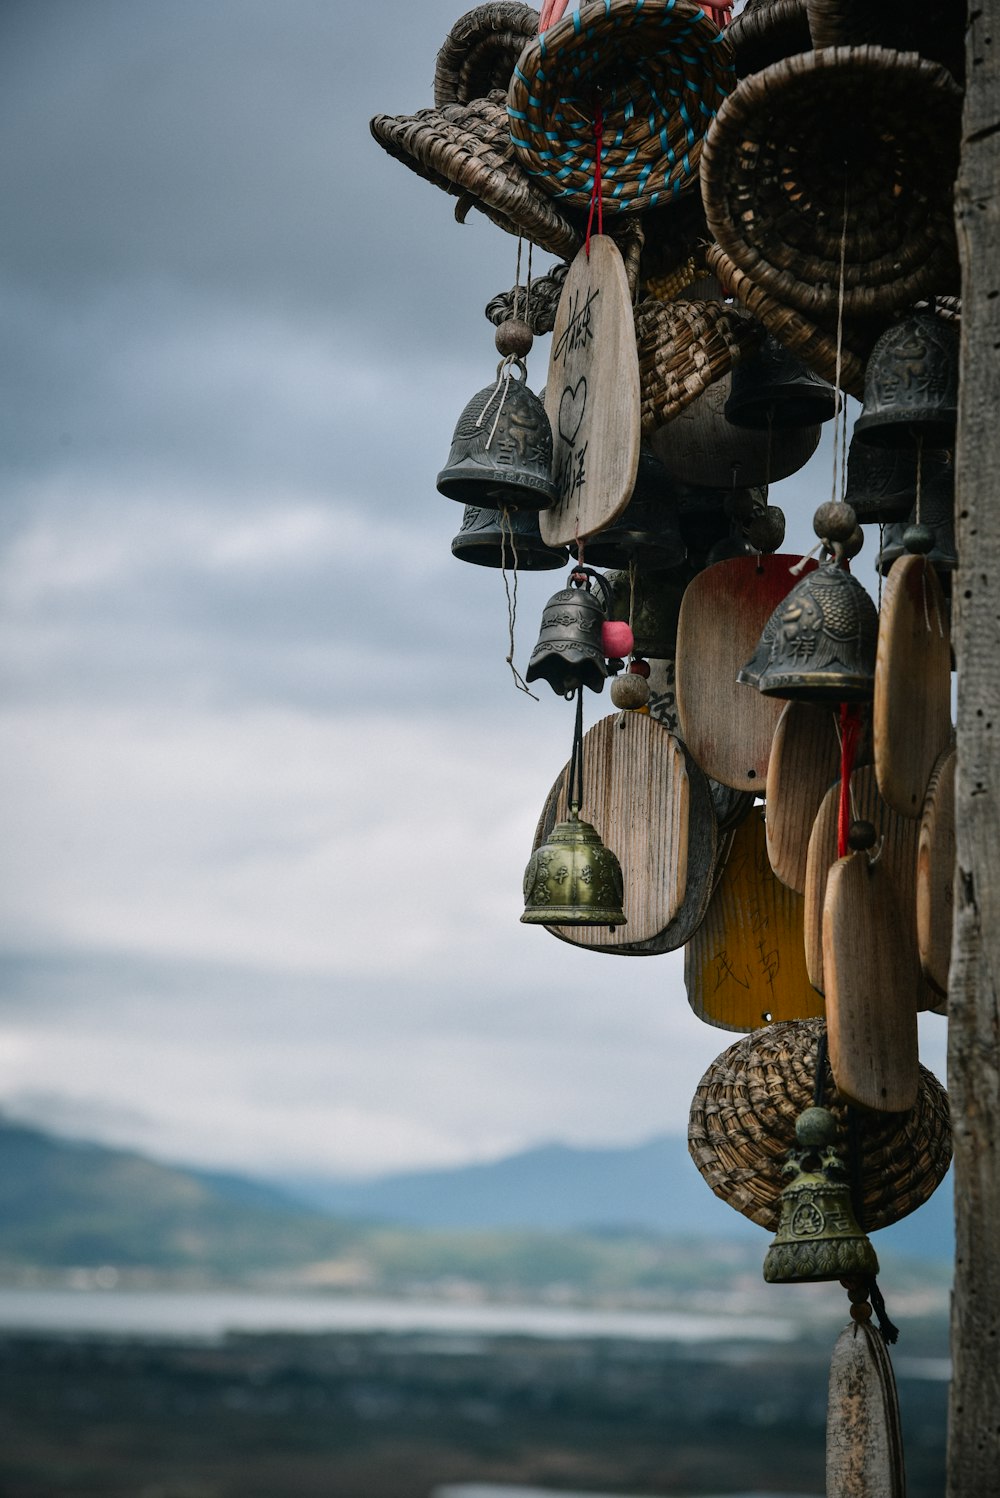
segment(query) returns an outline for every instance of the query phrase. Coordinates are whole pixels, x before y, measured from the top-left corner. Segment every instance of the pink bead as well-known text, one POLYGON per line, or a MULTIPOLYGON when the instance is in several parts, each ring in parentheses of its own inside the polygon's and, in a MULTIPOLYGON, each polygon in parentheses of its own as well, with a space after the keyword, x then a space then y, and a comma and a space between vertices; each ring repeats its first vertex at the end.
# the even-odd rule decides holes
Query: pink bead
POLYGON ((626 621, 606 621, 602 626, 602 649, 606 658, 625 658, 631 653, 634 642, 633 632, 626 621))

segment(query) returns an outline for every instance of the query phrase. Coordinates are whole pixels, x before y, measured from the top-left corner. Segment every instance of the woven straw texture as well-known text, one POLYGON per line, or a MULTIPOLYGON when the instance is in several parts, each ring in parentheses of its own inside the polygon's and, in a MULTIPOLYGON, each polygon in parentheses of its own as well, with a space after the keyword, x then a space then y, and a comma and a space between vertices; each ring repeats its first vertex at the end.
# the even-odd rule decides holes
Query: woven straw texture
POLYGON ((737 75, 742 78, 788 56, 810 49, 812 45, 805 0, 748 0, 747 4, 726 29, 726 37, 732 47, 737 75))
POLYGON ((601 198, 605 214, 660 205, 696 181, 703 134, 734 79, 729 46, 713 22, 691 0, 589 0, 580 11, 567 15, 526 47, 515 69, 508 96, 512 143, 519 161, 552 197, 586 207, 591 199, 595 176, 596 105, 599 99, 602 117, 601 198))
MULTIPOLYGON (((783 345, 817 373, 833 384, 837 379, 836 333, 824 330, 800 313, 779 303, 735 266, 718 245, 710 245, 705 252, 708 265, 726 290, 754 317, 776 336, 783 345)), ((860 400, 863 396, 865 365, 867 357, 880 329, 852 322, 844 328, 840 366, 840 387, 860 400)))
POLYGON ((682 411, 711 384, 729 372, 733 365, 758 346, 761 334, 760 326, 720 301, 683 301, 664 303, 650 300, 640 303, 635 310, 640 382, 640 417, 642 434, 647 437, 682 411))
POLYGON ((733 263, 778 300, 816 319, 837 314, 842 252, 844 263, 843 309, 847 317, 885 315, 911 304, 919 295, 953 291, 958 285, 952 198, 957 164, 962 94, 946 70, 916 56, 870 47, 813 51, 791 57, 741 81, 719 111, 706 136, 701 165, 702 192, 709 229, 733 263))
POLYGON ((572 257, 582 242, 582 233, 558 211, 555 205, 535 188, 511 156, 506 113, 497 97, 478 100, 468 105, 449 104, 440 109, 424 109, 411 116, 376 115, 369 126, 375 139, 388 152, 423 177, 452 194, 463 195, 498 226, 513 234, 521 234, 553 254, 572 257))
POLYGON ((439 108, 451 103, 466 104, 485 97, 494 90, 506 92, 517 60, 527 41, 537 34, 539 15, 533 8, 516 0, 494 0, 476 7, 461 17, 452 28, 436 59, 434 83, 434 104, 439 108))
MULTIPOLYGON (((695 1164, 715 1194, 764 1228, 777 1228, 782 1164, 795 1139, 795 1121, 802 1110, 812 1105, 819 1040, 824 1028, 823 1019, 779 1023, 751 1033, 723 1052, 705 1073, 694 1095, 689 1122, 689 1149, 695 1164)), ((906 1114, 859 1115, 864 1227, 868 1231, 887 1226, 923 1205, 944 1177, 951 1159, 951 1135, 947 1095, 934 1076, 922 1066, 916 1106, 906 1114)), ((842 1154, 848 1138, 847 1107, 834 1091, 828 1068, 823 1101, 839 1122, 842 1154)))

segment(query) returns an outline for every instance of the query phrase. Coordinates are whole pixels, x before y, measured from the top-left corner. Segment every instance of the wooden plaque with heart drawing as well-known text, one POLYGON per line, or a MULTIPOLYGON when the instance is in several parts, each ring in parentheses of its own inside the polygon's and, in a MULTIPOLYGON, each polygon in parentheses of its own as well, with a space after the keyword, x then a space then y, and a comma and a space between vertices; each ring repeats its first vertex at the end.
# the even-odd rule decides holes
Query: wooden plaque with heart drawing
POLYGON ((572 263, 562 291, 553 330, 544 404, 553 432, 553 475, 559 492, 555 505, 538 516, 542 537, 548 545, 565 545, 600 531, 620 515, 631 497, 637 472, 640 438, 638 357, 631 301, 622 257, 615 243, 607 236, 593 236, 588 251, 582 249, 572 263))

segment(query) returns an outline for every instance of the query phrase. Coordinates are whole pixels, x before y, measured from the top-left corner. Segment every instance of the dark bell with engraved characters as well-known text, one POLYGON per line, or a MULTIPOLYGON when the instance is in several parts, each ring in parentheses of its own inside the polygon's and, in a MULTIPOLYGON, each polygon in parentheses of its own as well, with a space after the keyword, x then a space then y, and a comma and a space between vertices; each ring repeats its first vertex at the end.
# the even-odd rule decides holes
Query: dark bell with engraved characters
MULTIPOLYGON (((847 484, 844 500, 854 509, 860 524, 889 524, 906 519, 915 502, 917 467, 917 453, 915 443, 905 447, 876 447, 855 436, 851 441, 848 453, 847 484)), ((951 461, 947 450, 927 448, 921 453, 922 479, 941 461, 951 461)))
POLYGON ((831 561, 803 575, 775 609, 765 625, 755 653, 738 674, 737 681, 756 687, 766 695, 821 704, 868 700, 873 696, 878 619, 876 607, 862 584, 837 561, 831 561))
POLYGON ((877 339, 866 366, 863 410, 855 425, 855 435, 860 441, 879 446, 911 446, 919 437, 929 447, 951 447, 954 441, 957 419, 959 341, 958 327, 932 314, 915 313, 888 329, 877 339))
POLYGON ((922 459, 919 507, 916 502, 905 519, 886 527, 881 548, 876 559, 876 569, 884 576, 896 560, 910 550, 924 555, 940 574, 952 573, 957 565, 954 514, 954 465, 952 453, 945 451, 924 453, 922 459))
POLYGON ((627 568, 633 563, 641 570, 666 570, 683 564, 688 552, 678 524, 676 487, 648 443, 640 444, 639 460, 633 493, 623 513, 606 528, 585 542, 587 560, 597 567, 627 568))
POLYGON ((552 506, 558 493, 551 474, 553 448, 551 427, 542 402, 527 386, 524 365, 516 361, 500 363, 497 381, 477 393, 467 404, 457 423, 447 464, 437 477, 437 490, 448 498, 481 508, 542 510, 552 506), (511 374, 513 363, 522 371, 519 380, 511 374))
POLYGON ((607 617, 606 600, 611 596, 605 578, 587 568, 577 568, 571 575, 569 584, 550 598, 543 610, 539 637, 530 657, 525 676, 527 683, 544 679, 558 695, 569 696, 579 688, 587 687, 596 692, 602 692, 608 669, 602 646, 601 631, 607 617), (596 581, 601 593, 601 602, 589 585, 591 579, 596 581))
POLYGON ((848 1175, 843 1161, 834 1146, 838 1126, 833 1116, 826 1108, 812 1107, 800 1114, 796 1124, 796 1146, 790 1150, 782 1171, 790 1180, 781 1192, 779 1226, 764 1261, 763 1276, 768 1283, 803 1283, 875 1276, 879 1268, 875 1250, 859 1226, 852 1206, 848 1175))
POLYGON ((604 577, 610 587, 609 618, 631 623, 634 639, 634 655, 650 659, 672 659, 676 652, 677 627, 681 602, 690 575, 686 570, 655 572, 636 572, 633 589, 630 573, 625 571, 609 571, 604 577))
POLYGON ((724 409, 725 419, 734 426, 760 430, 812 427, 834 417, 836 406, 836 393, 833 386, 806 366, 771 333, 767 333, 754 354, 734 365, 730 395, 724 409))
POLYGON ((619 860, 606 846, 593 826, 579 818, 577 806, 571 806, 568 818, 555 826, 547 839, 531 856, 524 875, 525 908, 521 921, 530 924, 616 927, 627 924, 623 909, 624 883, 619 860))
POLYGON ((460 530, 451 543, 452 554, 460 560, 478 565, 517 571, 533 571, 552 570, 566 566, 569 551, 564 547, 550 547, 541 537, 536 511, 520 510, 498 511, 466 505, 460 530))
POLYGON ((682 536, 687 547, 689 561, 695 569, 706 565, 709 555, 714 560, 721 560, 720 545, 727 556, 745 555, 754 549, 747 543, 743 528, 746 520, 765 511, 768 489, 766 485, 750 487, 712 487, 681 483, 677 488, 678 518, 682 536))

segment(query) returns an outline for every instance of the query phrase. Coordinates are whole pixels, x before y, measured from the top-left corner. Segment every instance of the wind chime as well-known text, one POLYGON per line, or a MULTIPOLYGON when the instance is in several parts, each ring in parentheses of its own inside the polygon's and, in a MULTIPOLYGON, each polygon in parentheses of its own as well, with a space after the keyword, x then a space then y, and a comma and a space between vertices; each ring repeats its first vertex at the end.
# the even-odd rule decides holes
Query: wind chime
POLYGON ((832 1355, 827 1442, 827 1498, 903 1498, 898 1406, 885 1343, 893 1341, 869 1234, 920 1206, 940 1182, 951 1158, 946 1096, 917 1056, 917 1010, 946 1010, 954 836, 948 592, 955 558, 953 458, 960 307, 951 202, 961 117, 960 39, 950 18, 838 0, 752 0, 734 17, 721 0, 581 0, 578 11, 491 0, 458 20, 436 59, 433 108, 371 121, 378 143, 422 176, 518 239, 515 286, 488 303, 501 364, 461 414, 437 488, 465 506, 452 554, 502 572, 508 607, 509 665, 523 691, 542 681, 576 705, 571 755, 547 794, 524 880, 524 922, 610 956, 684 951, 687 1002, 703 1022, 742 1034, 698 1084, 690 1116, 690 1151, 711 1189, 774 1235, 763 1264, 768 1283, 841 1281, 851 1318, 832 1355), (782 553, 785 522, 767 487, 798 472, 817 449, 825 422, 834 432, 831 498, 816 509, 811 555, 782 553), (569 565, 568 582, 549 599, 522 679, 514 663, 517 573, 569 565), (854 570, 869 527, 878 526, 877 604, 854 570), (543 397, 528 388, 525 362, 536 337, 552 335, 543 397), (583 695, 610 680, 613 712, 584 732, 583 695), (533 281, 532 248, 560 257, 533 281), (849 442, 846 393, 864 401, 849 442))

